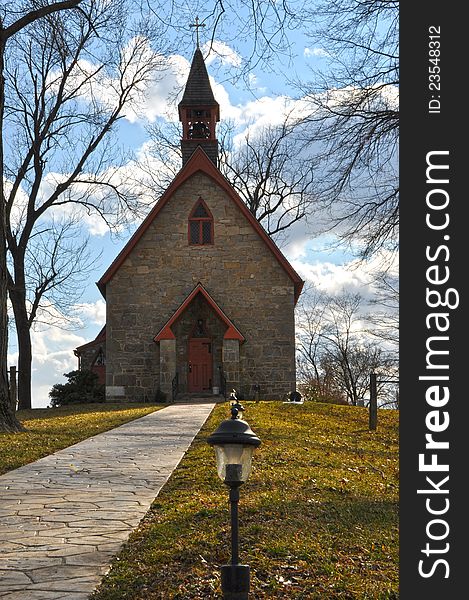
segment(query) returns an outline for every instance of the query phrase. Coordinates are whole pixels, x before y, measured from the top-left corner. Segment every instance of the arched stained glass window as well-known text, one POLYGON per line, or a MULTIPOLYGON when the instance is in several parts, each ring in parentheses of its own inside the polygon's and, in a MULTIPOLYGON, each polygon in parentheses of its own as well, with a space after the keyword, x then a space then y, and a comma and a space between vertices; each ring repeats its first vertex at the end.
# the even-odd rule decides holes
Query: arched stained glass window
POLYGON ((190 245, 204 245, 213 244, 214 232, 212 215, 202 198, 199 198, 192 210, 189 217, 189 230, 188 232, 190 245))

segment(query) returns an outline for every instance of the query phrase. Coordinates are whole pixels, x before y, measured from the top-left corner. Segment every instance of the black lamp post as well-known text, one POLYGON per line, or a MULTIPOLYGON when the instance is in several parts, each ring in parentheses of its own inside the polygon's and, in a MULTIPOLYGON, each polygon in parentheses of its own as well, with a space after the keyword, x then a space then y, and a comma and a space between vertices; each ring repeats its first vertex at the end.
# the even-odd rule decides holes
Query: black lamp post
POLYGON ((223 596, 224 600, 248 600, 250 581, 249 565, 239 565, 239 543, 238 520, 239 487, 247 480, 251 470, 252 455, 255 448, 259 446, 261 442, 251 429, 246 421, 239 418, 237 409, 232 406, 231 411, 232 417, 222 422, 214 433, 210 435, 207 442, 215 448, 218 476, 230 489, 229 497, 231 508, 231 564, 221 566, 221 579, 223 596))
POLYGON ((236 390, 235 392, 234 388, 230 394, 230 409, 233 410, 233 408, 237 410, 237 418, 242 420, 245 409, 239 401, 236 396, 236 390))

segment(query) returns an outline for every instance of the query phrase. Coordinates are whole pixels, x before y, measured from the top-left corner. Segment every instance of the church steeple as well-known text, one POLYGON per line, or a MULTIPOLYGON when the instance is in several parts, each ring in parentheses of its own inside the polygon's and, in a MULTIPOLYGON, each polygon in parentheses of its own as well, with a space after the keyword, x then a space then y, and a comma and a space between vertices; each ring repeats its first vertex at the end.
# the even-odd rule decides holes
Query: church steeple
POLYGON ((197 45, 182 100, 178 106, 179 118, 183 126, 183 133, 181 141, 182 157, 184 165, 198 146, 202 147, 214 164, 218 167, 218 142, 216 138, 216 123, 220 121, 219 112, 219 105, 214 97, 201 50, 197 45))

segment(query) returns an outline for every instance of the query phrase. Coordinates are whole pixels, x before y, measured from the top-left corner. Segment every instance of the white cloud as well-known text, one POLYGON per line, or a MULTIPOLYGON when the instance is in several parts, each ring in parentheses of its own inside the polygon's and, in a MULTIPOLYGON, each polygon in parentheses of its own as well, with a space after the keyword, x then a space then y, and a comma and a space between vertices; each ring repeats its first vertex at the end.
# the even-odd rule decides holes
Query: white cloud
POLYGON ((232 120, 236 125, 243 122, 243 110, 242 106, 238 106, 232 105, 227 91, 223 85, 216 82, 213 77, 209 76, 210 81, 214 96, 220 106, 220 114, 222 119, 227 120, 232 120))
MULTIPOLYGON (((132 124, 142 120, 153 122, 159 117, 163 117, 169 120, 177 120, 177 98, 181 94, 189 72, 190 64, 185 58, 179 55, 172 55, 165 57, 153 52, 148 43, 138 55, 138 64, 154 62, 157 66, 152 75, 148 77, 137 86, 123 110, 123 117, 132 124)), ((120 83, 117 79, 108 78, 98 88, 97 93, 105 104, 111 105, 115 104, 120 83)), ((129 74, 132 75, 132 68, 129 74)))
POLYGON ((236 113, 237 118, 236 123, 240 131, 234 138, 234 146, 243 144, 247 133, 252 138, 256 137, 265 127, 280 125, 286 122, 293 122, 311 113, 311 104, 307 98, 295 99, 288 96, 263 96, 257 99, 248 101, 245 105, 238 105, 236 113))
POLYGON ((297 260, 293 260, 292 265, 302 277, 316 288, 324 291, 329 294, 336 294, 340 293, 344 290, 360 293, 364 296, 370 295, 370 279, 369 275, 361 269, 351 269, 349 264, 338 265, 330 262, 308 262, 297 260))
POLYGON ((141 119, 151 122, 155 122, 158 117, 163 117, 167 120, 174 121, 178 121, 177 103, 180 99, 186 82, 190 67, 189 61, 180 55, 171 55, 167 59, 165 68, 154 80, 150 82, 140 100, 139 105, 135 107, 133 111, 126 111, 126 118, 132 122, 141 119))
POLYGON ((73 353, 73 349, 89 341, 80 335, 54 327, 48 327, 47 330, 32 332, 33 357, 32 372, 32 400, 34 408, 49 406, 48 392, 55 383, 65 383, 64 374, 76 369, 78 365, 77 360, 73 353))
MULTIPOLYGON (((71 201, 66 203, 52 206, 44 216, 48 219, 72 219, 83 226, 83 229, 91 235, 101 237, 105 235, 109 232, 109 227, 106 223, 95 211, 91 211, 80 204, 71 201)), ((91 191, 88 184, 74 183, 66 192, 70 200, 74 199, 85 198, 89 202, 98 204, 101 193, 98 188, 91 191)), ((59 183, 67 179, 67 174, 55 173, 48 173, 41 183, 40 196, 46 199, 59 183)))
MULTIPOLYGON (((102 237, 109 233, 111 224, 113 232, 122 232, 126 226, 141 222, 149 207, 155 200, 148 186, 150 178, 149 168, 164 170, 165 165, 148 155, 148 143, 144 143, 137 153, 137 160, 132 160, 120 166, 112 166, 98 174, 83 173, 81 177, 86 183, 73 183, 65 193, 67 197, 67 203, 52 206, 47 213, 47 218, 72 218, 83 226, 84 230, 92 236, 102 237), (129 204, 125 205, 111 190, 109 184, 122 192, 128 192, 129 204), (86 201, 88 207, 82 206, 81 201, 86 201), (106 215, 106 220, 101 217, 99 213, 106 215), (93 206, 99 207, 99 212, 91 207, 93 206)), ((66 180, 68 174, 54 173, 48 173, 41 184, 41 197, 47 198, 60 182, 66 180)))
POLYGON ((307 57, 315 56, 318 57, 327 57, 331 55, 327 52, 327 51, 322 48, 317 48, 310 49, 309 47, 305 47, 303 53, 304 56, 307 57))
MULTIPOLYGON (((123 112, 124 118, 131 123, 142 122, 154 122, 159 118, 174 121, 178 120, 177 103, 182 94, 190 68, 190 62, 182 56, 176 54, 164 57, 153 52, 148 42, 139 38, 133 38, 123 53, 125 58, 138 46, 137 57, 128 72, 128 79, 137 67, 137 62, 156 62, 158 67, 153 78, 148 78, 137 87, 123 112)), ((226 88, 210 75, 210 80, 215 97, 219 103, 223 118, 233 120, 237 125, 244 126, 255 121, 257 127, 261 127, 268 123, 272 124, 279 123, 283 120, 285 112, 300 106, 299 102, 287 97, 272 98, 265 96, 238 106, 232 105, 226 88)), ((108 108, 115 105, 119 88, 119 81, 104 70, 98 70, 98 66, 84 60, 79 63, 74 81, 77 85, 83 79, 90 78, 81 91, 82 100, 96 100, 108 108)), ((225 43, 215 40, 212 44, 208 43, 203 46, 207 66, 218 60, 224 65, 239 67, 242 62, 241 56, 225 43)), ((257 83, 255 74, 250 74, 250 83, 253 88, 257 83)))
MULTIPOLYGON (((105 308, 103 300, 99 300, 94 303, 84 303, 77 305, 77 312, 84 322, 84 329, 78 333, 74 331, 65 330, 63 327, 66 323, 63 316, 60 323, 60 313, 55 309, 56 325, 37 325, 31 331, 31 337, 33 352, 32 375, 32 405, 34 409, 49 406, 48 392, 55 383, 65 383, 64 374, 77 369, 79 361, 72 350, 94 339, 104 323, 105 317, 104 312, 105 308)), ((11 332, 9 341, 8 366, 18 365, 18 353, 13 332, 11 332)), ((47 309, 54 312, 53 306, 47 309)))
POLYGON ((257 85, 258 81, 258 79, 256 75, 252 72, 248 74, 248 81, 250 86, 252 87, 257 85))
MULTIPOLYGON (((10 215, 11 222, 14 229, 21 229, 21 225, 25 219, 25 212, 27 209, 29 199, 27 195, 21 187, 19 187, 15 194, 15 198, 10 215)), ((4 190, 7 197, 11 192, 13 186, 11 182, 5 179, 4 182, 4 190)))
POLYGON ((306 283, 306 287, 311 286, 328 294, 335 295, 344 292, 359 293, 365 301, 374 299, 376 291, 376 278, 383 270, 385 264, 388 277, 398 277, 398 255, 385 251, 379 252, 370 260, 366 262, 353 258, 333 262, 324 258, 328 251, 324 249, 324 254, 313 245, 311 239, 306 240, 301 238, 295 248, 296 240, 289 245, 287 255, 292 265, 306 283))
POLYGON ((399 88, 394 85, 387 85, 382 91, 381 89, 381 94, 384 100, 388 102, 391 108, 397 109, 399 105, 399 88))
POLYGON ((74 310, 75 314, 86 324, 94 324, 103 326, 105 324, 106 316, 106 305, 103 299, 98 299, 96 302, 82 303, 75 305, 74 310))
POLYGON ((205 58, 205 63, 207 66, 211 64, 216 60, 220 60, 222 64, 238 67, 242 65, 242 58, 238 53, 225 43, 217 40, 212 41, 214 42, 207 42, 200 48, 205 58))
MULTIPOLYGON (((160 117, 173 121, 178 121, 177 104, 182 94, 190 68, 190 62, 183 56, 176 54, 164 57, 153 52, 148 42, 144 43, 141 38, 134 38, 123 51, 123 59, 127 60, 135 47, 139 47, 135 61, 130 61, 131 68, 126 71, 126 76, 129 81, 139 64, 153 62, 158 65, 153 76, 142 82, 135 90, 123 111, 124 118, 133 124, 139 121, 155 122, 160 117)), ((91 77, 97 70, 97 66, 81 60, 75 78, 77 82, 89 76, 89 84, 83 87, 82 98, 88 100, 95 99, 105 106, 110 107, 115 105, 120 84, 118 79, 107 75, 102 71, 91 77)), ((241 56, 226 44, 215 40, 212 44, 206 43, 203 48, 206 66, 218 60, 224 65, 239 67, 242 61, 241 56)), ((223 108, 223 114, 233 114, 233 108, 230 103, 225 89, 210 77, 216 99, 223 108)))
MULTIPOLYGON (((306 258, 307 248, 310 238, 305 235, 300 235, 296 236, 289 236, 288 240, 282 249, 283 253, 287 256, 290 262, 295 261, 306 258)), ((294 228, 294 225, 290 226, 294 228)))
MULTIPOLYGON (((190 65, 186 59, 179 55, 164 56, 152 50, 149 40, 141 36, 136 36, 129 41, 122 51, 120 68, 112 69, 111 65, 99 65, 83 59, 79 60, 74 72, 68 81, 68 91, 79 89, 75 96, 85 102, 97 103, 109 110, 116 107, 122 86, 130 85, 135 79, 137 81, 127 99, 122 114, 131 124, 143 119, 153 121, 159 116, 167 116, 172 112, 172 119, 177 115, 173 100, 181 90, 186 80, 190 65)), ((54 72, 50 78, 51 91, 58 87, 61 77, 54 72)))
MULTIPOLYGON (((345 86, 344 88, 332 89, 323 94, 323 100, 331 109, 349 104, 353 104, 356 100, 361 98, 363 94, 363 90, 355 86, 345 86)), ((391 108, 398 108, 399 88, 393 85, 385 86, 384 90, 382 85, 378 83, 370 89, 371 92, 369 101, 378 106, 383 103, 391 108)))
MULTIPOLYGON (((171 55, 167 58, 153 54, 149 46, 145 51, 148 55, 147 60, 155 60, 160 65, 154 77, 141 86, 134 95, 131 102, 124 112, 125 118, 130 122, 145 121, 154 122, 160 117, 173 121, 178 121, 177 103, 182 95, 190 68, 190 62, 184 57, 177 54, 171 55)), ((242 61, 241 56, 225 43, 215 40, 212 44, 207 43, 202 48, 207 66, 218 60, 224 65, 239 67, 242 61)), ((231 116, 234 108, 229 101, 227 91, 210 76, 212 87, 216 98, 222 108, 223 114, 231 116)), ((117 84, 113 80, 109 79, 98 87, 95 93, 105 102, 110 102, 117 84)))

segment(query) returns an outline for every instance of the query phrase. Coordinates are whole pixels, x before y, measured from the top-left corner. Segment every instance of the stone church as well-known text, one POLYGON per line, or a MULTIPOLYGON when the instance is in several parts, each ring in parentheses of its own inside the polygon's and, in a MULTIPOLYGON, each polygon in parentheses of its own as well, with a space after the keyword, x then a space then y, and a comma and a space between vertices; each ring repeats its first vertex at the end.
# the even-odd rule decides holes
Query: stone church
POLYGON ((169 401, 180 397, 223 394, 235 387, 241 399, 254 399, 257 389, 262 399, 282 399, 296 388, 294 308, 302 289, 303 281, 218 169, 218 147, 216 125, 220 118, 219 105, 214 97, 201 51, 197 46, 181 103, 178 107, 182 130, 182 168, 148 215, 97 284, 106 301, 106 324, 95 340, 76 349, 80 368, 94 370, 106 384, 106 400, 111 401, 153 401, 161 390, 169 401))

